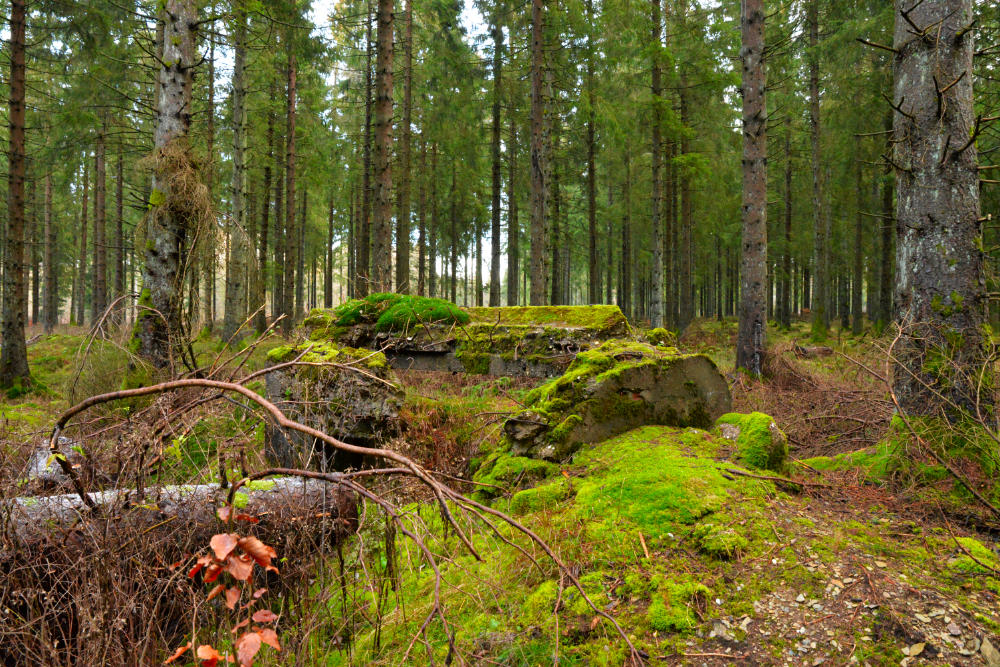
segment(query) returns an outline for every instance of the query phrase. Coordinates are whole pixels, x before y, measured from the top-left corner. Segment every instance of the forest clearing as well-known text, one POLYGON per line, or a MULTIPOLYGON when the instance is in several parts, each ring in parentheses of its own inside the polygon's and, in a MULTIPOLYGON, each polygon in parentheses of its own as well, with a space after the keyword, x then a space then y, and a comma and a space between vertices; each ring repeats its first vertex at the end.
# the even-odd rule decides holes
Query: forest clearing
POLYGON ((895 665, 1000 665, 1000 314, 995 150, 1000 146, 1000 7, 982 0, 535 0, 519 5, 503 0, 15 0, 2 4, 7 174, 0 241, 0 663, 7 665, 895 665))

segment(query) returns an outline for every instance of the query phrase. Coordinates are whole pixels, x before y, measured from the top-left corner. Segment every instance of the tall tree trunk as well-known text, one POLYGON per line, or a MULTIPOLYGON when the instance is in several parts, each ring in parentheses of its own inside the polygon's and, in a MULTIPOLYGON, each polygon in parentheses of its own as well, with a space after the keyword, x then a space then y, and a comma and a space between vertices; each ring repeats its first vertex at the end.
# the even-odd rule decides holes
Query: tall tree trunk
POLYGON ((437 146, 435 143, 432 147, 432 162, 430 174, 431 184, 431 215, 428 267, 428 295, 433 298, 437 296, 437 241, 440 228, 438 192, 437 193, 438 173, 438 153, 437 146))
POLYGON ((743 145, 743 176, 741 300, 736 353, 736 366, 756 376, 762 375, 766 344, 767 317, 765 296, 767 253, 767 150, 764 54, 764 26, 765 16, 761 0, 744 0, 741 18, 742 47, 743 145))
POLYGON ((420 175, 418 189, 418 257, 417 261, 418 269, 417 294, 421 296, 426 296, 426 254, 427 226, 426 213, 427 149, 426 139, 422 138, 421 145, 419 173, 420 175))
POLYGON ((246 72, 245 68, 247 16, 243 3, 237 1, 233 18, 234 61, 232 83, 233 150, 232 158, 233 170, 231 189, 232 207, 229 229, 230 259, 227 269, 227 278, 225 288, 225 310, 222 341, 238 343, 237 334, 246 317, 247 306, 246 297, 246 281, 251 244, 247 231, 246 198, 246 72))
POLYGON ((102 120, 97 136, 95 155, 95 177, 94 198, 95 202, 94 219, 94 232, 92 278, 93 294, 91 304, 91 320, 96 323, 107 307, 107 295, 106 278, 107 274, 106 219, 106 122, 102 120))
POLYGON ((76 311, 75 315, 76 325, 81 326, 85 325, 87 272, 88 259, 87 254, 87 242, 89 219, 89 155, 89 150, 84 157, 83 188, 80 227, 80 239, 78 255, 78 267, 76 287, 77 291, 75 303, 76 311))
POLYGON ((650 315, 650 325, 655 328, 664 326, 664 280, 663 233, 660 212, 662 195, 661 178, 662 156, 662 91, 660 53, 662 46, 662 30, 660 0, 650 0, 650 18, 652 30, 651 43, 652 52, 651 77, 652 101, 651 156, 651 222, 652 232, 651 239, 653 260, 651 286, 650 315))
POLYGON ((378 0, 377 27, 375 123, 375 200, 372 225, 374 234, 372 266, 374 290, 378 292, 392 291, 391 255, 392 237, 392 222, 391 201, 393 184, 392 171, 393 129, 392 125, 393 105, 393 0, 378 0))
MULTIPOLYGON (((894 248, 893 239, 895 235, 894 222, 896 218, 894 203, 894 184, 892 179, 887 177, 882 180, 882 217, 880 227, 881 236, 880 250, 881 254, 880 269, 880 277, 879 314, 878 321, 880 326, 884 326, 894 319, 893 306, 893 292, 895 288, 893 275, 894 257, 894 248)), ((893 113, 890 109, 886 116, 886 130, 893 130, 893 113)))
POLYGON ((10 74, 8 169, 8 215, 6 231, 6 254, 4 258, 2 344, 0 348, 0 387, 6 388, 30 383, 25 336, 24 306, 25 292, 24 282, 25 242, 25 193, 24 189, 26 168, 25 113, 26 70, 25 66, 26 4, 23 0, 12 0, 10 10, 9 56, 11 65, 10 74))
MULTIPOLYGON (((116 182, 116 213, 115 236, 115 260, 114 295, 117 299, 125 294, 125 262, 124 211, 124 148, 119 144, 117 155, 116 182)), ((120 305, 117 310, 117 317, 121 322, 124 309, 120 305)))
POLYGON ((905 113, 895 115, 894 130, 897 189, 897 302, 902 335, 896 349, 893 387, 904 412, 928 416, 944 410, 954 415, 954 407, 989 414, 994 403, 993 384, 989 341, 983 336, 987 299, 985 291, 976 142, 979 125, 973 117, 973 0, 929 0, 915 5, 897 0, 895 14, 895 64, 894 101, 905 113))
POLYGON ((586 88, 587 108, 586 141, 587 151, 587 202, 589 257, 588 276, 588 303, 596 304, 601 302, 601 276, 598 252, 596 173, 596 148, 595 73, 595 51, 593 43, 594 21, 593 0, 586 0, 587 36, 587 56, 585 84, 586 88))
POLYGON ((297 321, 304 316, 305 307, 304 294, 305 272, 305 238, 306 222, 308 214, 308 188, 302 187, 301 206, 298 225, 296 229, 297 235, 297 250, 296 254, 297 266, 295 288, 295 303, 294 316, 297 321))
POLYGON ((630 319, 634 318, 632 294, 633 290, 632 280, 633 276, 632 240, 631 217, 631 155, 627 150, 625 156, 623 191, 622 195, 623 201, 622 205, 623 209, 622 240, 621 269, 622 278, 619 297, 619 304, 626 317, 630 319))
POLYGON ((356 297, 363 297, 369 293, 371 285, 371 165, 373 94, 374 82, 372 68, 372 63, 374 50, 371 0, 366 0, 366 48, 365 107, 363 161, 362 209, 357 242, 357 264, 356 297))
POLYGON ((282 319, 281 328, 286 335, 290 333, 295 321, 295 277, 297 264, 298 246, 296 228, 296 145, 295 141, 297 93, 297 61, 294 47, 293 28, 289 28, 286 33, 287 63, 287 98, 286 121, 285 196, 284 269, 282 284, 282 319))
MULTIPOLYGON (((210 332, 213 330, 215 321, 216 238, 217 234, 216 224, 213 220, 209 227, 202 231, 201 247, 202 259, 202 279, 204 283, 202 307, 202 317, 205 329, 210 332)), ((207 146, 208 158, 205 168, 205 180, 210 199, 214 202, 215 136, 215 43, 214 32, 209 32, 208 82, 207 146)), ((196 263, 192 261, 189 268, 193 288, 191 291, 192 311, 197 294, 198 274, 196 263)))
POLYGON ((561 254, 563 249, 560 237, 561 229, 561 199, 560 176, 557 163, 552 170, 552 181, 551 236, 552 241, 551 246, 550 287, 551 291, 549 303, 553 305, 562 305, 562 267, 561 254))
MULTIPOLYGON (((273 111, 269 110, 267 114, 267 127, 266 131, 267 151, 267 157, 264 162, 263 179, 263 189, 261 201, 261 221, 256 274, 256 293, 254 301, 251 306, 256 312, 254 323, 255 331, 259 334, 263 333, 267 328, 266 296, 267 284, 267 266, 270 216, 271 204, 272 168, 274 161, 274 125, 275 119, 273 111)), ((269 99, 274 99, 274 84, 272 79, 269 99)))
MULTIPOLYGON (((692 199, 691 176, 688 168, 681 168, 680 180, 681 214, 680 218, 679 243, 679 320, 678 325, 681 330, 685 329, 694 317, 692 265, 693 203, 692 199)), ((681 121, 685 127, 689 127, 689 106, 687 80, 682 69, 680 84, 680 99, 681 121)), ((690 141, 686 132, 681 138, 681 153, 686 156, 690 151, 690 141)), ((766 255, 761 262, 766 263, 766 255)))
POLYGON ((829 323, 828 303, 829 299, 829 242, 823 208, 824 204, 822 188, 822 163, 820 125, 819 55, 817 51, 818 41, 818 0, 809 0, 807 7, 807 19, 809 34, 809 116, 811 141, 812 199, 815 244, 814 249, 815 261, 812 334, 815 340, 824 340, 828 333, 829 323))
POLYGON ((516 181, 516 168, 518 144, 517 139, 517 128, 514 114, 510 114, 510 142, 508 146, 508 182, 507 186, 508 202, 508 263, 507 267, 508 275, 507 306, 515 306, 519 304, 519 291, 521 274, 520 263, 520 230, 516 181))
POLYGON ((143 278, 143 292, 140 298, 135 333, 139 340, 139 353, 158 368, 173 364, 172 346, 180 347, 182 330, 182 309, 183 287, 181 270, 185 263, 187 234, 202 213, 188 196, 181 196, 171 189, 175 180, 191 178, 184 173, 190 170, 190 149, 187 142, 191 115, 192 85, 195 62, 194 31, 197 24, 197 13, 195 0, 164 0, 160 19, 165 25, 162 62, 158 80, 159 98, 154 136, 156 163, 148 225, 143 278))
POLYGON ((856 173, 857 207, 854 239, 853 258, 853 271, 851 299, 852 324, 852 333, 857 336, 863 331, 863 303, 864 254, 863 250, 864 230, 864 217, 863 213, 865 201, 863 193, 863 175, 860 161, 855 164, 856 173))
POLYGON ((791 323, 791 314, 794 302, 790 302, 789 296, 792 281, 791 277, 792 231, 792 183, 793 179, 791 141, 791 129, 786 127, 784 146, 785 157, 784 174, 784 242, 782 246, 782 296, 779 308, 779 322, 782 327, 789 328, 791 323))
POLYGON ((450 247, 451 251, 450 260, 451 276, 450 299, 453 303, 457 301, 457 270, 458 248, 459 243, 458 238, 458 215, 456 163, 454 157, 452 157, 451 166, 451 188, 449 197, 450 201, 450 247))
POLYGON ((411 172, 412 79, 413 75, 412 50, 413 43, 412 14, 412 0, 405 0, 404 19, 405 23, 403 77, 403 99, 402 122, 399 150, 399 158, 400 174, 398 180, 398 203, 396 244, 396 293, 406 294, 410 293, 410 282, 411 172))
POLYGON ((335 208, 333 192, 331 192, 329 197, 328 206, 328 226, 325 246, 326 248, 324 270, 324 308, 332 308, 333 304, 333 265, 334 253, 333 249, 334 237, 334 230, 335 208))
POLYGON ((501 20, 503 5, 500 0, 494 1, 493 37, 493 90, 491 152, 492 166, 491 193, 491 247, 490 290, 489 303, 490 307, 499 307, 501 296, 501 278, 500 274, 501 256, 501 156, 500 152, 501 136, 501 111, 503 44, 503 28, 501 20))
POLYGON ((40 263, 41 259, 38 252, 39 246, 39 202, 37 194, 37 178, 31 178, 30 183, 31 217, 30 228, 26 238, 30 249, 30 255, 29 259, 31 276, 31 313, 30 320, 25 320, 31 324, 38 324, 40 287, 39 283, 40 277, 40 263))
POLYGON ((45 175, 44 227, 45 245, 44 269, 45 279, 43 318, 45 332, 50 334, 58 323, 59 299, 57 285, 58 266, 57 257, 57 235, 52 216, 52 200, 53 190, 51 172, 45 175))
POLYGON ((548 163, 547 154, 548 140, 545 124, 545 102, 543 94, 544 72, 543 21, 543 0, 532 0, 531 77, 531 179, 530 188, 531 210, 531 285, 530 304, 534 306, 545 305, 547 293, 546 256, 546 211, 548 183, 548 163))

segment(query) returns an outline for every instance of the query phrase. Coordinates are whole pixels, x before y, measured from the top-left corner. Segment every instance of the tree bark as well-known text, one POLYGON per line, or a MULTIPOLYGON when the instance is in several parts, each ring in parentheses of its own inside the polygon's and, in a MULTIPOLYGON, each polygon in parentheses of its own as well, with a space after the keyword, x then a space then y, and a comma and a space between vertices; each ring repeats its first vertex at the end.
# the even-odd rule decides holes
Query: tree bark
POLYGON ((180 344, 182 329, 182 309, 183 287, 181 270, 185 263, 187 236, 199 213, 187 199, 172 190, 175 179, 191 179, 190 149, 187 142, 191 116, 192 85, 195 62, 194 31, 197 24, 197 13, 195 0, 164 0, 160 19, 164 24, 163 57, 158 79, 159 99, 154 136, 156 157, 143 272, 143 292, 140 298, 135 330, 141 355, 159 368, 172 364, 172 346, 180 344))
POLYGON ((388 292, 392 290, 391 254, 392 238, 392 222, 391 201, 393 184, 392 171, 393 127, 393 22, 394 0, 378 0, 377 25, 375 121, 375 201, 373 213, 373 234, 372 281, 375 292, 388 292))
POLYGON ((95 155, 94 218, 92 280, 91 321, 96 323, 107 307, 107 293, 106 278, 107 272, 106 219, 106 123, 103 119, 97 135, 95 155))
MULTIPOLYGON (((260 234, 258 246, 258 265, 256 279, 256 292, 254 301, 250 306, 256 311, 254 327, 259 335, 267 329, 267 317, 266 306, 268 244, 271 205, 272 167, 274 160, 274 112, 269 110, 267 114, 267 127, 266 131, 267 151, 267 156, 264 162, 260 234)), ((273 79, 270 88, 270 100, 274 97, 273 79)))
POLYGON ((502 169, 500 149, 501 139, 501 113, 503 42, 503 26, 501 20, 502 4, 500 0, 494 1, 493 35, 493 88, 491 154, 492 165, 491 184, 491 258, 489 307, 499 307, 501 298, 501 278, 500 274, 501 254, 501 173, 502 169))
POLYGON ((298 252, 298 237, 296 227, 296 145, 295 141, 297 94, 297 65, 292 28, 289 28, 286 35, 287 64, 286 158, 285 163, 286 176, 285 195, 285 218, 284 243, 285 251, 282 287, 282 316, 281 329, 286 335, 290 333, 295 321, 295 280, 298 252))
POLYGON ((767 150, 764 53, 764 28, 765 16, 761 0, 744 0, 741 18, 742 48, 743 144, 743 175, 741 300, 737 339, 736 366, 758 377, 762 375, 766 346, 767 313, 765 296, 767 253, 767 150))
POLYGON ((403 99, 402 122, 399 151, 400 176, 398 180, 398 205, 396 243, 396 293, 410 294, 411 176, 412 80, 413 76, 412 51, 413 32, 412 27, 412 0, 405 0, 403 70, 403 99))
MULTIPOLYGON (((682 332, 694 318, 692 250, 693 218, 693 207, 690 169, 681 168, 680 185, 681 209, 679 235, 678 287, 679 315, 678 327, 682 332)), ((689 127, 689 92, 686 77, 682 69, 680 80, 680 101, 681 121, 683 126, 689 127)), ((681 155, 687 155, 690 151, 690 140, 686 132, 681 139, 681 155)))
POLYGON ((976 142, 978 127, 973 108, 973 0, 929 0, 915 5, 898 0, 895 4, 895 61, 894 102, 902 112, 895 115, 894 130, 897 195, 897 305, 902 334, 897 349, 892 383, 902 409, 910 414, 931 415, 944 410, 954 417, 960 410, 989 413, 994 403, 993 388, 990 342, 983 332, 986 319, 986 299, 976 142))
POLYGON ((543 0, 532 0, 531 75, 531 183, 530 188, 531 210, 531 283, 530 304, 534 306, 545 305, 547 293, 546 256, 546 210, 548 191, 548 158, 547 154, 548 140, 545 124, 545 101, 543 95, 544 71, 543 24, 543 0))
POLYGON ((826 339, 829 327, 829 312, 828 308, 829 294, 829 241, 823 208, 820 110, 818 35, 818 0, 809 0, 807 7, 807 19, 809 34, 809 114, 811 145, 812 199, 814 230, 814 250, 815 260, 812 333, 814 341, 826 339))
POLYGON ((44 225, 45 247, 44 267, 45 279, 43 318, 45 333, 51 333, 58 324, 59 299, 57 291, 57 236, 52 214, 52 199, 53 193, 52 176, 50 172, 45 176, 44 225))
POLYGON ((598 256, 597 226, 596 159, 595 82, 595 51, 593 43, 594 21, 593 0, 586 1, 587 38, 587 52, 586 75, 587 119, 586 134, 587 156, 587 202, 589 257, 588 276, 588 303, 597 304, 601 302, 601 274, 598 256))
POLYGON ((426 213, 427 149, 426 141, 422 136, 420 144, 421 146, 420 157, 418 195, 418 241, 417 245, 418 251, 417 263, 418 267, 417 294, 421 296, 426 296, 426 267, 427 224, 426 213))
MULTIPOLYGON (((124 148, 119 144, 117 155, 116 182, 116 214, 115 237, 115 256, 114 295, 117 299, 125 294, 125 252, 124 221, 124 148)), ((116 316, 120 323, 123 319, 124 308, 119 306, 116 316)))
POLYGON ((864 217, 863 213, 865 201, 863 193, 863 175, 860 161, 855 164, 856 174, 857 207, 855 226, 853 257, 853 271, 851 299, 851 312, 852 316, 851 325, 853 335, 859 335, 863 329, 863 300, 862 291, 864 272, 864 258, 863 245, 864 217))
POLYGON ((333 249, 334 233, 335 205, 332 191, 329 196, 328 207, 328 226, 325 247, 324 282, 324 308, 333 308, 333 263, 334 253, 333 249))
POLYGON ((791 143, 791 129, 786 127, 784 146, 785 157, 784 174, 784 241, 782 251, 782 291, 779 307, 779 323, 784 328, 790 328, 791 322, 791 313, 795 303, 790 300, 792 277, 791 257, 792 251, 792 213, 793 209, 792 188, 793 177, 791 143))
POLYGON ((227 267, 227 278, 225 288, 225 311, 222 335, 222 340, 228 343, 238 343, 243 336, 236 336, 247 315, 246 282, 251 245, 247 232, 246 199, 246 71, 245 67, 247 16, 243 3, 237 1, 233 18, 234 61, 232 83, 233 151, 232 157, 233 171, 231 188, 232 206, 229 228, 230 261, 227 267))
POLYGON ((652 231, 651 240, 653 261, 651 285, 650 314, 650 326, 656 328, 664 326, 664 280, 663 232, 660 214, 662 193, 661 177, 662 157, 662 89, 660 55, 662 44, 662 30, 660 0, 650 0, 651 42, 652 53, 651 76, 652 103, 651 154, 651 223, 652 231))
MULTIPOLYGON (((202 279, 204 283, 202 307, 202 317, 205 329, 211 333, 215 323, 215 308, 216 226, 213 221, 209 229, 205 229, 201 247, 202 259, 202 279)), ((207 60, 208 68, 207 74, 208 80, 207 146, 208 158, 205 168, 205 181, 211 199, 214 203, 215 131, 215 41, 214 34, 209 33, 209 56, 207 60)), ((191 292, 192 303, 197 296, 198 274, 195 263, 191 262, 190 270, 193 288, 191 292)))
POLYGON ((508 149, 508 181, 507 185, 508 203, 508 276, 507 306, 519 306, 521 272, 520 265, 520 230, 517 193, 516 186, 516 169, 518 145, 517 138, 517 128, 514 114, 510 114, 510 141, 508 149))
POLYGON ((356 297, 364 297, 369 293, 371 285, 371 163, 373 89, 374 83, 372 69, 374 46, 372 35, 372 19, 371 0, 366 1, 366 49, 365 104, 362 193, 362 206, 357 245, 357 262, 356 297))
POLYGON ((85 322, 86 285, 87 265, 87 241, 89 221, 89 150, 84 154, 84 165, 82 189, 82 200, 80 226, 80 239, 78 255, 78 264, 75 306, 75 318, 77 326, 83 326, 85 322))

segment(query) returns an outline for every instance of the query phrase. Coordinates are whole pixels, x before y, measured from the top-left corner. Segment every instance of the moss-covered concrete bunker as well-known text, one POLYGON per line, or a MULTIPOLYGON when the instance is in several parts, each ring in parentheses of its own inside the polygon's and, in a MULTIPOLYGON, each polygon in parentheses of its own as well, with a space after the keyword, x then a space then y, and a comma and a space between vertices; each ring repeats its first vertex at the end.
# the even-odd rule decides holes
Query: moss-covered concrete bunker
POLYGON ((462 309, 444 300, 377 294, 361 300, 352 300, 333 310, 314 310, 304 322, 305 333, 313 341, 333 341, 337 344, 383 350, 393 368, 453 372, 498 376, 557 377, 563 373, 578 352, 596 347, 605 341, 632 334, 628 322, 617 306, 566 306, 479 308, 462 309))
MULTIPOLYGON (((398 434, 401 427, 399 415, 404 396, 383 354, 366 349, 343 347, 327 342, 312 342, 276 348, 268 354, 269 361, 276 365, 294 360, 325 364, 321 366, 291 366, 266 374, 266 395, 290 418, 313 427, 345 442, 363 446, 373 446, 398 434)), ((360 457, 331 451, 304 434, 277 429, 268 422, 266 429, 267 455, 274 463, 286 467, 306 467, 323 462, 329 469, 343 469, 361 465, 360 457)))
POLYGON ((514 455, 553 460, 566 460, 581 444, 599 442, 638 427, 650 425, 710 427, 717 418, 731 409, 731 397, 727 383, 712 361, 704 355, 684 355, 674 348, 658 347, 643 343, 613 340, 593 349, 579 353, 564 375, 532 391, 526 398, 527 409, 508 420, 503 428, 514 455))

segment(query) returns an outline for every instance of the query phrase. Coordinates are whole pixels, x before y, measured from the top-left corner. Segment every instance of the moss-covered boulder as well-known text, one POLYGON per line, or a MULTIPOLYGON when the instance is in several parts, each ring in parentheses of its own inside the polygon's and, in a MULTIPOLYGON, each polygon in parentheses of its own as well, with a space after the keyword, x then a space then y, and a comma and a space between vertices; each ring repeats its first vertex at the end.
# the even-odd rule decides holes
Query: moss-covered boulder
POLYGON ((526 399, 526 410, 509 419, 503 428, 514 455, 560 461, 565 460, 583 444, 599 442, 641 426, 650 425, 709 427, 721 415, 731 409, 731 397, 727 383, 712 361, 704 355, 684 355, 674 349, 627 341, 614 340, 578 354, 563 376, 531 391, 526 399))
POLYGON ((748 414, 730 413, 721 416, 716 423, 719 434, 723 437, 734 442, 736 447, 735 456, 736 460, 750 467, 782 473, 787 472, 788 442, 787 436, 777 425, 773 418, 763 413, 756 412, 748 414))
MULTIPOLYGON (((398 434, 402 428, 399 415, 404 396, 383 353, 313 341, 296 346, 278 347, 268 354, 269 361, 275 365, 294 360, 323 365, 293 366, 268 373, 266 383, 267 396, 289 417, 348 443, 363 446, 373 446, 398 434)), ((303 434, 282 431, 269 425, 266 434, 268 456, 276 464, 286 467, 317 465, 323 461, 328 469, 343 469, 360 465, 360 458, 339 452, 328 451, 303 434)))

